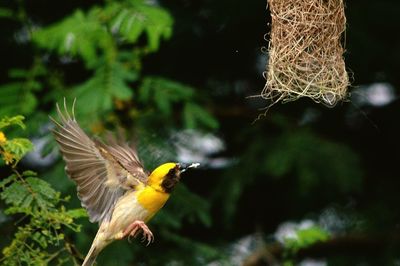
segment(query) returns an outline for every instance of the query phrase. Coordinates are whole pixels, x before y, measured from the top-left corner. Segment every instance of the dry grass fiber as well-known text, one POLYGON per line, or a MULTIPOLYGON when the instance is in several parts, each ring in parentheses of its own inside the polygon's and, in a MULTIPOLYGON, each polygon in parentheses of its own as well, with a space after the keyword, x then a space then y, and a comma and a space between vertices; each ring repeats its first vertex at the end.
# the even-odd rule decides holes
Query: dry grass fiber
POLYGON ((318 103, 322 103, 330 107, 334 107, 338 101, 345 99, 349 80, 343 57, 344 49, 342 45, 346 23, 343 0, 268 0, 270 10, 272 18, 270 40, 268 50, 269 60, 265 74, 267 82, 261 94, 262 98, 272 101, 271 106, 278 102, 287 102, 296 100, 301 97, 308 97, 318 103))

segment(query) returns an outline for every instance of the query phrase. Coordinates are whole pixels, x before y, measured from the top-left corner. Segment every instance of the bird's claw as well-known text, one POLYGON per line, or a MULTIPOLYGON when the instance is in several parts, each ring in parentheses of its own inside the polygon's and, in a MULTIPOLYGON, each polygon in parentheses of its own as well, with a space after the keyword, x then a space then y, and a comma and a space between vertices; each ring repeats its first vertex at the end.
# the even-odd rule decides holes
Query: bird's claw
POLYGON ((130 243, 130 237, 134 237, 134 238, 138 235, 139 231, 139 229, 142 229, 143 233, 142 242, 147 241, 147 246, 152 242, 154 242, 154 236, 150 229, 147 226, 143 221, 136 221, 127 227, 127 228, 124 232, 124 236, 128 236, 128 240, 130 243))
POLYGON ((151 243, 154 242, 154 237, 151 231, 150 231, 146 233, 144 231, 142 238, 141 242, 142 241, 143 242, 147 241, 146 247, 147 246, 151 243))

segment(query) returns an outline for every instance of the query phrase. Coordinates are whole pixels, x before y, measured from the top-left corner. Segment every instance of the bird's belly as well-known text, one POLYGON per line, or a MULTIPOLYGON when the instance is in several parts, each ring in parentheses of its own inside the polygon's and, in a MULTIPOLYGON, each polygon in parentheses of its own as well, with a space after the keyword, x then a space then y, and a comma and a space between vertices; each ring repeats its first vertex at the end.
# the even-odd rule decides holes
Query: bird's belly
POLYGON ((149 211, 142 207, 137 200, 136 195, 136 191, 131 193, 127 194, 120 199, 117 203, 114 209, 111 220, 108 225, 108 230, 110 234, 112 236, 119 234, 127 228, 132 223, 137 220, 145 221, 149 215, 149 211))
POLYGON ((163 206, 169 198, 169 194, 157 191, 149 187, 147 187, 139 191, 131 192, 124 195, 117 203, 114 209, 110 222, 104 226, 104 232, 108 231, 106 238, 111 239, 119 238, 128 226, 137 220, 146 222, 150 220, 163 206))

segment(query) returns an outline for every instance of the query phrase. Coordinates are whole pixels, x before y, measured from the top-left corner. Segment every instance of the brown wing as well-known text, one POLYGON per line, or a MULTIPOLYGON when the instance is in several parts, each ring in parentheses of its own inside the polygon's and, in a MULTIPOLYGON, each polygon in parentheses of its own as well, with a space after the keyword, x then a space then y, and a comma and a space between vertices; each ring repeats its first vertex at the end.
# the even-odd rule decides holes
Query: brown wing
POLYGON ((82 206, 86 208, 91 222, 100 222, 107 220, 111 217, 113 208, 117 201, 128 189, 132 189, 141 182, 146 182, 147 176, 137 156, 135 151, 128 147, 116 146, 109 147, 94 141, 89 138, 80 127, 74 116, 74 110, 75 100, 72 109, 72 116, 68 113, 64 98, 64 104, 65 114, 63 114, 57 103, 57 110, 61 123, 59 123, 51 118, 57 127, 54 131, 55 138, 58 143, 66 165, 65 169, 69 177, 76 182, 77 186, 78 196, 82 202, 82 206))
POLYGON ((104 148, 108 152, 120 163, 122 167, 130 173, 133 177, 138 179, 142 181, 142 182, 146 182, 148 177, 149 173, 144 170, 144 167, 139 158, 136 149, 128 145, 125 140, 125 136, 124 132, 119 131, 117 135, 118 139, 115 138, 113 134, 106 134, 107 146, 101 143, 97 143, 104 148))
POLYGON ((137 153, 131 148, 127 145, 120 146, 117 145, 113 146, 109 146, 105 148, 121 165, 125 170, 131 174, 133 178, 138 179, 143 182, 147 182, 148 173, 146 173, 142 164, 138 158, 137 153))

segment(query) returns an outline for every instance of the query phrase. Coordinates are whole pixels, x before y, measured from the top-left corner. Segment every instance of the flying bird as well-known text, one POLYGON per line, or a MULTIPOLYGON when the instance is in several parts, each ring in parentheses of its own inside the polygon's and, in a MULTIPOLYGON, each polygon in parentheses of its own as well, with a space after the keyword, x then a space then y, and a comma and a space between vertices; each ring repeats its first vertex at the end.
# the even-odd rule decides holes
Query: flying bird
POLYGON ((83 207, 87 210, 90 222, 99 222, 99 228, 82 266, 89 266, 94 263, 98 254, 110 243, 130 236, 135 237, 141 232, 148 246, 154 239, 153 234, 146 224, 165 204, 174 188, 179 181, 181 173, 190 168, 198 167, 198 163, 187 165, 169 162, 161 165, 149 174, 144 168, 135 149, 125 143, 122 144, 114 139, 106 144, 99 140, 90 138, 81 128, 75 118, 74 111, 75 99, 72 108, 72 114, 68 112, 65 99, 63 113, 57 103, 56 105, 59 121, 50 117, 56 126, 53 132, 66 165, 65 169, 67 174, 77 185, 77 193, 83 207))

